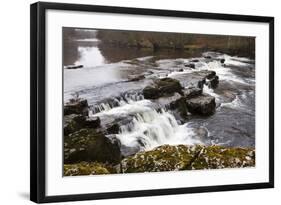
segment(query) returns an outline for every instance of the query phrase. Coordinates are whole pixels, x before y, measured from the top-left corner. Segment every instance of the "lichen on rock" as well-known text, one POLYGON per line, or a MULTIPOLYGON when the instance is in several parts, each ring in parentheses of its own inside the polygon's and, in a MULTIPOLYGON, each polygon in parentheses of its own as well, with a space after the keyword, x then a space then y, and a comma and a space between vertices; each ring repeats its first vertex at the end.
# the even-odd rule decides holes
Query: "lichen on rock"
POLYGON ((194 145, 196 146, 180 145, 174 146, 168 145, 164 145, 156 148, 150 151, 136 153, 134 156, 127 157, 121 161, 124 174, 125 173, 146 172, 169 171, 183 170, 204 169, 232 168, 248 167, 255 166, 255 151, 250 148, 227 148, 220 146, 212 146, 194 145))
POLYGON ((108 165, 96 162, 90 162, 92 163, 84 162, 79 162, 81 163, 73 164, 65 164, 64 167, 64 176, 70 176, 89 175, 97 175, 114 173, 114 169, 113 169, 108 165))

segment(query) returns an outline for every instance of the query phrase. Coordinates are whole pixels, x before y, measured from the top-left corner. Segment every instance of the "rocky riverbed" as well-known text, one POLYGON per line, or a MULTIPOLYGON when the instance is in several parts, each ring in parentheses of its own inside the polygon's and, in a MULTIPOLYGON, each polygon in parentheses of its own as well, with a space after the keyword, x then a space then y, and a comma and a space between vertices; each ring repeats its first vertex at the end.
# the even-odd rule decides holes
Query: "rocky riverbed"
POLYGON ((164 171, 248 167, 255 166, 255 61, 251 59, 232 56, 215 52, 204 52, 200 56, 175 58, 170 59, 165 56, 148 56, 124 60, 116 62, 106 62, 96 65, 91 63, 87 58, 87 49, 93 52, 88 48, 81 47, 81 56, 75 64, 84 65, 76 69, 64 67, 64 175, 78 175, 164 171))

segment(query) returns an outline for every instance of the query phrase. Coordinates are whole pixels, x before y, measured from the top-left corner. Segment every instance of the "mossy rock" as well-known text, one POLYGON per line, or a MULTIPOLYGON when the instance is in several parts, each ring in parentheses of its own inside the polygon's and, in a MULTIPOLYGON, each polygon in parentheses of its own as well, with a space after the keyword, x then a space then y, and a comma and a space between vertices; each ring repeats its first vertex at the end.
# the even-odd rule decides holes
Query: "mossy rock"
POLYGON ((168 171, 184 170, 203 169, 235 168, 247 167, 251 167, 255 166, 255 150, 250 148, 228 148, 220 146, 208 146, 196 145, 192 146, 182 145, 173 146, 169 145, 164 145, 156 148, 150 151, 142 152, 138 153, 133 156, 128 157, 122 160, 123 173, 147 172, 168 171))
POLYGON ((101 163, 95 162, 89 162, 91 163, 85 162, 79 162, 81 163, 73 164, 65 164, 64 167, 64 176, 70 176, 89 175, 100 175, 105 174, 116 173, 115 169, 109 165, 101 163))
POLYGON ((168 145, 164 145, 154 149, 150 151, 142 152, 136 154, 136 155, 126 158, 122 162, 123 172, 127 173, 144 172, 170 171, 179 170, 183 169, 183 168, 188 166, 192 162, 194 154, 200 150, 196 150, 200 147, 191 147, 183 145, 173 146, 168 145))
POLYGON ((219 146, 210 146, 208 147, 203 147, 198 156, 190 166, 191 169, 208 169, 229 168, 234 168, 251 167, 255 166, 255 152, 253 149, 247 148, 226 148, 219 146))
POLYGON ((107 138, 104 134, 95 130, 95 129, 88 128, 86 129, 82 129, 76 132, 70 134, 64 138, 64 163, 75 163, 83 161, 89 161, 87 162, 95 161, 99 162, 116 164, 120 162, 121 158, 120 147, 120 143, 117 139, 115 140, 107 138))

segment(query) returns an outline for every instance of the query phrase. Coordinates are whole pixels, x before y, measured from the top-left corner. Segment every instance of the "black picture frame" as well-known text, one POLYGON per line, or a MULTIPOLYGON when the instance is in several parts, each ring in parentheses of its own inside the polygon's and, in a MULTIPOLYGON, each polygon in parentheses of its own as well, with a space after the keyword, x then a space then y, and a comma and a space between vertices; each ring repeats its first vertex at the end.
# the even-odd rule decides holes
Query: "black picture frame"
POLYGON ((35 202, 39 203, 84 200, 91 200, 115 198, 148 196, 208 192, 252 189, 269 188, 274 188, 274 18, 261 16, 237 15, 210 13, 164 10, 136 8, 117 7, 90 5, 75 4, 55 3, 39 2, 31 5, 30 10, 30 90, 30 168, 30 199, 35 202), (187 18, 202 19, 227 20, 234 21, 261 22, 269 24, 269 108, 269 181, 261 183, 251 183, 247 184, 211 186, 184 188, 177 188, 150 190, 98 193, 50 196, 46 196, 46 192, 45 188, 46 182, 45 176, 46 176, 45 154, 46 138, 45 116, 46 112, 46 88, 45 73, 46 75, 45 61, 46 15, 47 9, 59 10, 92 12, 130 14, 187 18))

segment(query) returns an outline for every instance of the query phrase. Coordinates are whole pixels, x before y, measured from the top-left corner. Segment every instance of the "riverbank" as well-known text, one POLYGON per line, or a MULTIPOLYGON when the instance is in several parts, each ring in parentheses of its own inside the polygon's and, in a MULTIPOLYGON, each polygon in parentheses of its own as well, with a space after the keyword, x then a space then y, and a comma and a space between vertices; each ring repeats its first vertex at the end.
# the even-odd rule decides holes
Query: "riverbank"
POLYGON ((218 52, 222 52, 231 55, 237 55, 235 56, 254 58, 255 56, 255 38, 253 37, 234 36, 212 35, 199 34, 185 33, 167 33, 157 32, 127 31, 100 30, 97 32, 97 36, 101 41, 100 47, 103 51, 103 47, 107 47, 136 48, 146 50, 150 50, 154 52, 167 49, 174 50, 181 50, 188 53, 194 53, 210 51, 218 52))

